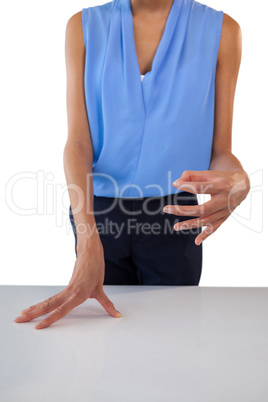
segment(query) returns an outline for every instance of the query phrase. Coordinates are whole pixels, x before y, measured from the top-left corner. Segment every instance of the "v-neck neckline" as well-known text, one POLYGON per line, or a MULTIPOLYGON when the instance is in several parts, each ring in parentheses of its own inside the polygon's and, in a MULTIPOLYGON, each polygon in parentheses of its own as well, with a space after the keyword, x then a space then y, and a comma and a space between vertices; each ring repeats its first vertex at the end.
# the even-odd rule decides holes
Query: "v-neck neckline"
POLYGON ((133 53, 133 58, 135 61, 135 67, 141 83, 143 83, 150 75, 154 74, 164 55, 165 50, 167 50, 168 44, 171 39, 172 35, 174 31, 179 12, 178 2, 182 2, 182 0, 174 0, 170 8, 163 33, 155 53, 152 63, 151 70, 146 73, 141 82, 140 76, 143 75, 140 70, 135 41, 134 30, 133 17, 130 0, 122 0, 125 1, 129 12, 129 24, 126 25, 129 26, 130 40, 129 46, 130 46, 133 53))

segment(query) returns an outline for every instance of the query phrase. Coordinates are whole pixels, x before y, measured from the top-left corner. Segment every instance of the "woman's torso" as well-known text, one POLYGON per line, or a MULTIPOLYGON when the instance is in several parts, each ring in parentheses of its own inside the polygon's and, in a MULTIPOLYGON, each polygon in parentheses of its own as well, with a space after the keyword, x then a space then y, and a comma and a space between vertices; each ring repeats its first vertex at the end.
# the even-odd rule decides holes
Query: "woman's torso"
POLYGON ((129 0, 115 0, 100 6, 89 7, 82 10, 83 32, 86 50, 85 79, 85 91, 87 110, 94 153, 93 169, 94 194, 99 196, 133 198, 137 197, 160 196, 180 191, 170 184, 181 175, 184 170, 205 170, 209 168, 210 157, 213 135, 215 76, 223 13, 193 0, 174 0, 168 16, 164 31, 149 70, 144 75, 140 74, 140 64, 135 47, 133 20, 129 0))

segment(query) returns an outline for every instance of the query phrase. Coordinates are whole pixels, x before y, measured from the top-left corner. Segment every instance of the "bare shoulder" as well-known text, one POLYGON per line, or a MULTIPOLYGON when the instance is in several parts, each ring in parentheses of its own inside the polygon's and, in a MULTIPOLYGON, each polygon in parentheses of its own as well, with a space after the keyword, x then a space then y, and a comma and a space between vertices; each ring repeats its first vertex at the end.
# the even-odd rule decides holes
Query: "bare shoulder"
POLYGON ((83 36, 82 21, 82 10, 72 15, 68 20, 66 26, 66 39, 67 41, 75 44, 76 45, 84 46, 83 36))
POLYGON ((67 26, 76 27, 78 27, 82 25, 82 10, 80 10, 80 11, 74 14, 69 18, 67 22, 67 26))
POLYGON ((223 13, 223 17, 222 34, 223 38, 227 39, 227 40, 231 38, 234 40, 234 39, 238 39, 241 34, 241 28, 238 22, 226 13, 223 13))
POLYGON ((240 26, 238 22, 230 16, 224 12, 223 17, 221 36, 219 49, 218 60, 219 63, 223 62, 229 58, 233 58, 233 59, 237 58, 239 59, 241 55, 242 45, 242 31, 240 26))

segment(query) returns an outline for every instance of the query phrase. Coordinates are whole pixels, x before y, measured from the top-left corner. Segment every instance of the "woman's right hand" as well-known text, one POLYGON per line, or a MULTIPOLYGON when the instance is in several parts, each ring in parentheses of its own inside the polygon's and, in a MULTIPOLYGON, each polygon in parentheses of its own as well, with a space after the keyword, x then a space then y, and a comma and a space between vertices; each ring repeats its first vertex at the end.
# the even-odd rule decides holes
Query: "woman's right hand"
POLYGON ((103 286, 105 271, 105 263, 102 243, 97 236, 87 248, 78 254, 71 279, 66 289, 40 303, 29 307, 21 312, 22 315, 13 319, 17 323, 26 322, 48 313, 53 312, 49 316, 45 318, 35 326, 35 329, 42 329, 47 327, 66 315, 74 308, 82 303, 89 298, 95 298, 112 317, 121 317, 121 313, 117 311, 111 301, 104 292, 103 286))

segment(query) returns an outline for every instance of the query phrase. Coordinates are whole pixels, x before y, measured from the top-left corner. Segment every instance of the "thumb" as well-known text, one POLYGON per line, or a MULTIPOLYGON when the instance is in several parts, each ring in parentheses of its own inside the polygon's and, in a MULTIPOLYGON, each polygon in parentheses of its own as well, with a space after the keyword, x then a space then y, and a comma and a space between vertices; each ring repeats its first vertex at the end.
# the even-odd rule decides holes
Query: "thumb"
POLYGON ((122 316, 122 314, 118 311, 115 309, 114 305, 104 292, 103 289, 95 296, 96 299, 104 308, 111 316, 118 318, 122 316))

